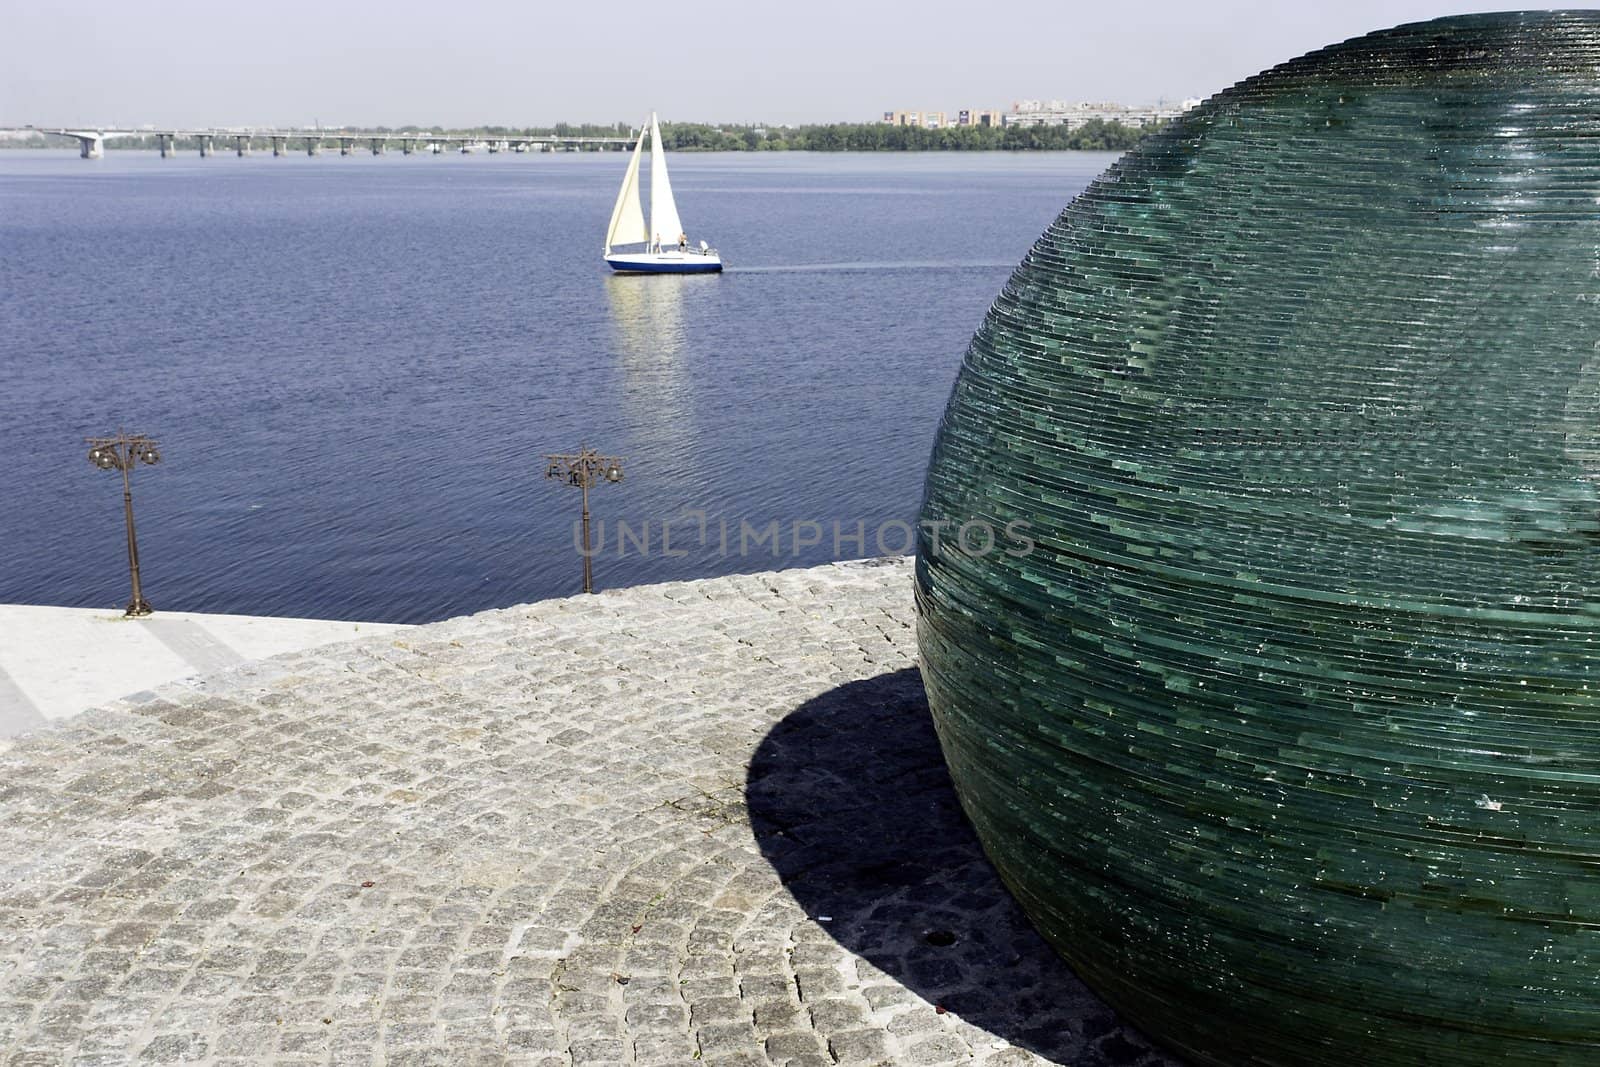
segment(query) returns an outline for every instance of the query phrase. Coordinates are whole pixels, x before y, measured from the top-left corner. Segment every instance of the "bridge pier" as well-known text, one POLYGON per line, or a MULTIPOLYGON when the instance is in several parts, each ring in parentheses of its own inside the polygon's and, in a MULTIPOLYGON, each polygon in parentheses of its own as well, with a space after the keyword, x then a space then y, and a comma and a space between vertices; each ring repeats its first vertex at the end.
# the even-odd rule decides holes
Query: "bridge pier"
POLYGON ((74 133, 70 134, 78 139, 80 144, 80 158, 87 159, 98 159, 103 157, 104 134, 96 133, 74 133))
POLYGON ((272 138, 272 153, 274 157, 281 157, 287 154, 287 137, 276 136, 272 138))
POLYGON ((244 157, 250 153, 251 141, 251 137, 241 135, 235 137, 236 147, 236 153, 238 157, 244 157))
POLYGON ((315 156, 319 154, 321 146, 319 139, 308 137, 306 140, 306 150, 308 156, 315 156))
POLYGON ((340 143, 340 156, 346 156, 351 155, 354 138, 345 137, 339 139, 340 143))
POLYGON ((176 143, 176 133, 170 133, 168 134, 158 134, 157 136, 160 158, 170 158, 176 154, 175 141, 176 143))
POLYGON ((380 138, 372 138, 370 141, 370 148, 372 155, 377 156, 383 155, 386 149, 386 143, 384 139, 380 138))
POLYGON ((211 158, 214 154, 214 139, 213 135, 207 134, 198 134, 197 138, 199 145, 199 154, 201 158, 211 158))
POLYGON ((413 155, 415 148, 415 141, 411 139, 403 139, 401 143, 403 155, 408 156, 413 155))

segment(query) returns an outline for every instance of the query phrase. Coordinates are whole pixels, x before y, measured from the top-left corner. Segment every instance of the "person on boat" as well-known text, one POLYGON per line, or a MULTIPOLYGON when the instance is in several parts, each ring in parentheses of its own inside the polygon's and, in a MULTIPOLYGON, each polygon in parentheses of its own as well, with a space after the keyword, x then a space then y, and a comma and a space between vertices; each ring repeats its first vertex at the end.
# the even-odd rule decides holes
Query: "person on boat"
POLYGON ((678 240, 678 248, 681 254, 687 250, 688 239, 686 233, 680 232, 678 240))
POLYGON ((650 252, 655 253, 659 253, 661 250, 661 241, 660 234, 658 233, 654 235, 654 240, 650 248, 650 252))
POLYGON ((700 254, 704 255, 708 253, 709 249, 707 242, 702 238, 699 243, 699 248, 700 254))

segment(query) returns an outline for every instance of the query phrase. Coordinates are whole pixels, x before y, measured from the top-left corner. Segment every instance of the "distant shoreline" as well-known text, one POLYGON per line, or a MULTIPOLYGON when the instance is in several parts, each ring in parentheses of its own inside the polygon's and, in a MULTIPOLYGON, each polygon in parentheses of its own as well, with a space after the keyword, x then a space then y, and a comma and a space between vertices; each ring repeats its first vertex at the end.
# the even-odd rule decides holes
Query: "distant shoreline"
MULTIPOLYGON (((1093 118, 1077 126, 1019 126, 997 127, 959 126, 926 128, 875 123, 845 123, 784 127, 744 127, 701 124, 663 124, 664 148, 674 152, 726 151, 731 152, 955 152, 978 151, 1125 151, 1162 127, 1156 126, 1137 127, 1093 118)), ((346 138, 411 135, 424 142, 431 136, 457 138, 468 137, 488 141, 542 136, 635 136, 637 132, 622 125, 615 127, 598 126, 514 129, 495 127, 466 130, 375 128, 367 130, 326 131, 322 135, 325 145, 346 138)), ((65 137, 36 136, 24 139, 0 140, 0 149, 49 149, 73 147, 65 137)), ((157 150, 158 142, 154 132, 146 136, 109 139, 103 144, 106 151, 157 150)), ((231 151, 228 141, 237 134, 220 131, 216 134, 218 155, 231 151)), ((179 138, 174 146, 180 151, 198 152, 199 144, 194 138, 179 138)), ((254 149, 259 152, 266 138, 258 135, 254 149)))

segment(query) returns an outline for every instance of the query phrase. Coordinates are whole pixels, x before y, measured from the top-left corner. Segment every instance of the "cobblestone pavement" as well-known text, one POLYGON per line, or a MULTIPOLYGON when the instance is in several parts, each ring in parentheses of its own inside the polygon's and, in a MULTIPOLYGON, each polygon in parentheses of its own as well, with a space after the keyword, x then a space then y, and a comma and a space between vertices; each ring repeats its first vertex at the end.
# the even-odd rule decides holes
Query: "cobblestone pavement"
POLYGON ((0 1043, 6 1064, 214 1062, 581 1065, 588 1064, 1164 1064, 1085 989, 1033 934, 988 867, 954 805, 915 672, 909 563, 895 559, 646 587, 483 613, 393 635, 261 661, 94 712, 0 754, 0 1043))

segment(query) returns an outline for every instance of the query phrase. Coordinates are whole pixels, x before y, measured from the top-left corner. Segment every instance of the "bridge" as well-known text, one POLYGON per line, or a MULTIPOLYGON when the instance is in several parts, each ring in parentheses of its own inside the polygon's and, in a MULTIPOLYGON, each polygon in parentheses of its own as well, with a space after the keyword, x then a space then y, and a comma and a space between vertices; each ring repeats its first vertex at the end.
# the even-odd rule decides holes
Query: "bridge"
POLYGON ((0 129, 0 133, 43 134, 77 139, 82 159, 101 159, 107 139, 123 137, 156 138, 162 159, 176 154, 179 140, 194 141, 202 158, 214 156, 218 145, 229 146, 241 157, 250 154, 253 145, 270 143, 273 156, 283 156, 294 150, 304 150, 308 155, 317 156, 325 145, 337 144, 340 156, 349 156, 363 146, 374 155, 383 155, 391 145, 398 145, 405 156, 420 152, 439 154, 452 150, 464 153, 482 148, 491 153, 507 152, 552 151, 561 148, 623 149, 634 143, 630 137, 567 137, 555 135, 506 135, 493 137, 466 133, 441 134, 414 132, 376 134, 339 129, 123 129, 108 127, 28 127, 0 129))

